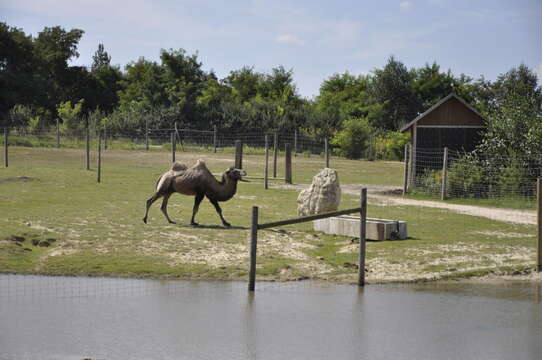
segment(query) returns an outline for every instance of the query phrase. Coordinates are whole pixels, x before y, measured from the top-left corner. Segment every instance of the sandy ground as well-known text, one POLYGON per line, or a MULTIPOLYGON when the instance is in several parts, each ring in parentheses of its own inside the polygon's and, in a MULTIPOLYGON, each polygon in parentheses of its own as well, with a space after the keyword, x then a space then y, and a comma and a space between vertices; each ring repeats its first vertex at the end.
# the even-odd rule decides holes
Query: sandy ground
MULTIPOLYGON (((435 201, 420 200, 408 199, 397 196, 389 195, 389 193, 397 193, 400 188, 393 186, 383 186, 356 184, 343 184, 341 187, 342 192, 348 194, 359 195, 361 188, 366 187, 368 190, 368 200, 377 203, 383 203, 393 205, 398 205, 419 206, 443 209, 449 210, 457 213, 488 218, 492 220, 511 223, 531 225, 537 225, 536 210, 524 210, 500 208, 453 204, 435 201)), ((301 190, 309 187, 309 184, 297 184, 295 185, 277 185, 281 188, 296 190, 301 190)))

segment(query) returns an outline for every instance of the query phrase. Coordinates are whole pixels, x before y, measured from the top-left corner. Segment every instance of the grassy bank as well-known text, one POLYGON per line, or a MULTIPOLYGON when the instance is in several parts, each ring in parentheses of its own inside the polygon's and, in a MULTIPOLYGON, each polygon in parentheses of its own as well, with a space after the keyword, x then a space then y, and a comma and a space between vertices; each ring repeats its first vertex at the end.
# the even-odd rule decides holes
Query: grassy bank
MULTIPOLYGON (((259 205, 261 221, 271 221, 296 216, 296 191, 274 188, 265 192, 259 179, 240 183, 237 195, 223 205, 224 215, 234 226, 228 229, 223 228, 214 208, 205 200, 200 208, 198 220, 203 226, 195 228, 188 225, 193 203, 193 197, 174 195, 169 203, 170 215, 179 224, 169 225, 159 210, 159 202, 152 208, 147 226, 142 221, 145 200, 152 194, 156 178, 169 167, 170 155, 165 152, 107 150, 103 156, 102 184, 97 184, 95 169, 88 171, 84 169, 85 152, 77 149, 48 149, 13 147, 10 151, 10 167, 0 169, 0 272, 51 274, 166 277, 218 279, 246 279, 248 264, 248 232, 250 207, 259 205)), ((452 278, 493 273, 521 272, 534 267, 535 255, 535 227, 503 223, 436 209, 405 206, 392 207, 369 204, 369 216, 408 221, 409 239, 405 241, 369 242, 367 264, 369 282, 404 281, 439 278, 452 278)), ((287 280, 303 278, 326 279, 334 281, 354 281, 356 276, 357 246, 351 238, 325 235, 312 231, 310 223, 260 232, 258 276, 263 279, 287 280)), ((341 182, 386 185, 401 185, 402 164, 391 162, 373 162, 332 159, 332 166, 338 170, 341 182)), ((202 157, 214 173, 219 173, 234 162, 231 155, 206 153, 200 154, 179 152, 176 158, 189 164, 202 157)), ((294 160, 294 183, 308 183, 323 165, 322 158, 297 156, 294 160)), ((250 175, 263 174, 263 156, 247 154, 244 158, 244 166, 250 175)), ((341 208, 357 207, 358 198, 344 194, 341 208)), ((279 162, 279 177, 284 165, 279 162)))

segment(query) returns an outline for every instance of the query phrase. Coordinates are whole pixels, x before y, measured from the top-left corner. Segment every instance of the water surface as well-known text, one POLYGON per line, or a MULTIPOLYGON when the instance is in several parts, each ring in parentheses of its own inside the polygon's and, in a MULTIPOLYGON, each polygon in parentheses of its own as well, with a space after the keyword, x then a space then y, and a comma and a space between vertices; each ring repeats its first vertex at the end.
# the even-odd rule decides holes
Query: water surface
POLYGON ((359 292, 358 287, 307 282, 285 283, 257 283, 257 293, 249 296, 245 282, 196 282, 95 278, 0 275, 0 359, 329 359, 542 359, 542 305, 540 301, 540 287, 526 283, 478 284, 370 285, 359 292))

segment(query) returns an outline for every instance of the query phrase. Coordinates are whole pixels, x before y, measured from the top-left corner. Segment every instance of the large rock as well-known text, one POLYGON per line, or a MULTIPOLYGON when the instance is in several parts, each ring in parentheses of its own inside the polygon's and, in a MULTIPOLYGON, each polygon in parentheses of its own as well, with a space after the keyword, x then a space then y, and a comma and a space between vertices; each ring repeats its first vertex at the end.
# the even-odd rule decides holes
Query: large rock
POLYGON ((300 192, 297 200, 298 204, 298 215, 303 216, 317 214, 337 210, 340 203, 341 191, 337 172, 335 170, 328 168, 324 168, 321 172, 314 176, 310 187, 300 192))

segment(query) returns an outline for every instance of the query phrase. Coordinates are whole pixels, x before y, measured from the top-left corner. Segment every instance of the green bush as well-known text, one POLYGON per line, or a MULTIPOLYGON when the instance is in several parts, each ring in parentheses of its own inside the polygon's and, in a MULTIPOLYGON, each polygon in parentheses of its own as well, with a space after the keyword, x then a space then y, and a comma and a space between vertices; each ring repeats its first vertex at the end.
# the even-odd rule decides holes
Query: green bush
POLYGON ((329 142, 337 147, 336 152, 341 156, 351 159, 358 159, 365 155, 367 151, 371 135, 373 130, 366 118, 353 118, 343 121, 343 129, 337 132, 329 142))
POLYGON ((420 177, 416 184, 416 188, 415 192, 421 192, 429 196, 433 195, 440 194, 442 185, 442 171, 438 170, 434 170, 426 169, 420 177))
POLYGON ((389 132, 384 134, 376 136, 374 140, 374 155, 375 159, 380 160, 402 160, 404 157, 404 146, 409 143, 410 139, 410 134, 406 133, 394 132, 389 132))
POLYGON ((455 161, 453 161, 447 173, 447 195, 450 197, 487 197, 488 193, 488 185, 485 180, 484 169, 475 157, 468 154, 455 161))

